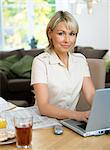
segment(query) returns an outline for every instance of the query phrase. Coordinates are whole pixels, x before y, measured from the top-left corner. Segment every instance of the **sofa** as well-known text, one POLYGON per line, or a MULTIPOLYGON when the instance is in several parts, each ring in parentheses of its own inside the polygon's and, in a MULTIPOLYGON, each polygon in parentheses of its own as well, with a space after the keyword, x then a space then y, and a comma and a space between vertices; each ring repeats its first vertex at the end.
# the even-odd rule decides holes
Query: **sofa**
POLYGON ((81 53, 88 59, 102 59, 104 62, 106 71, 105 80, 105 87, 108 88, 110 87, 110 57, 108 53, 109 53, 108 50, 109 49, 94 49, 96 48, 85 46, 87 47, 81 46, 76 46, 75 48, 75 52, 81 53))
MULTIPOLYGON (((18 49, 19 50, 7 51, 1 51, 0 54, 0 96, 7 100, 8 101, 13 103, 17 105, 18 106, 22 106, 27 107, 25 106, 30 106, 34 105, 34 95, 32 91, 32 87, 30 86, 31 68, 32 62, 34 57, 38 55, 43 52, 44 52, 44 49, 34 49, 30 50, 18 49)), ((76 46, 75 49, 75 53, 83 53, 87 59, 87 60, 92 71, 91 72, 94 83, 96 88, 101 88, 105 87, 105 67, 103 57, 107 52, 107 50, 97 50, 91 47, 86 47, 76 46), (100 79, 100 83, 99 81, 98 79, 100 79), (100 56, 99 54, 100 52, 100 56), (95 77, 95 81, 94 79, 95 77)))
POLYGON ((1 51, 0 54, 0 97, 2 97, 8 101, 13 103, 17 105, 18 106, 32 106, 34 103, 34 96, 32 92, 32 88, 30 85, 30 84, 31 66, 33 58, 37 55, 43 52, 43 49, 35 50, 31 50, 17 49, 19 50, 7 51, 1 51))
MULTIPOLYGON (((87 61, 90 69, 91 77, 95 87, 95 89, 98 89, 105 88, 105 84, 106 72, 105 64, 103 59, 99 59, 87 58, 87 61)), ((84 110, 89 110, 90 108, 90 107, 85 100, 85 99, 82 93, 81 94, 81 95, 77 105, 76 109, 82 111, 80 110, 86 111, 84 110)))

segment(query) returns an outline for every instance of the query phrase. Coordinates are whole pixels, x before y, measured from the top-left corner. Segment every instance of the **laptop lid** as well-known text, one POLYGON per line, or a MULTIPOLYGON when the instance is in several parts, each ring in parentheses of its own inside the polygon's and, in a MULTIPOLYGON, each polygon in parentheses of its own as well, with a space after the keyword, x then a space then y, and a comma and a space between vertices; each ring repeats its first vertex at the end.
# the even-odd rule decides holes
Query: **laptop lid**
POLYGON ((96 130, 110 127, 110 88, 106 89, 107 88, 103 89, 100 89, 96 90, 96 92, 95 97, 94 97, 92 106, 90 115, 88 121, 86 128, 86 131, 92 131, 96 130))
POLYGON ((110 108, 109 110, 110 104, 110 88, 106 88, 104 89, 100 89, 96 90, 96 93, 94 97, 92 106, 90 115, 88 121, 87 125, 86 125, 85 129, 80 126, 85 126, 85 124, 71 119, 62 120, 61 123, 69 128, 70 128, 75 131, 84 136, 97 135, 104 134, 106 131, 107 129, 109 132, 110 128, 110 108))

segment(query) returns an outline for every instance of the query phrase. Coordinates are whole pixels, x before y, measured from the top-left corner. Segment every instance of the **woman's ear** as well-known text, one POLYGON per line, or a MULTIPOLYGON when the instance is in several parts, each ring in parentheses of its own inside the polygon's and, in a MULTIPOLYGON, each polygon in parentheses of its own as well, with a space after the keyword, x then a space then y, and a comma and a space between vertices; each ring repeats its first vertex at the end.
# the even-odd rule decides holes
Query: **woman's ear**
POLYGON ((49 39, 51 39, 51 32, 52 32, 50 28, 49 27, 48 34, 49 39))

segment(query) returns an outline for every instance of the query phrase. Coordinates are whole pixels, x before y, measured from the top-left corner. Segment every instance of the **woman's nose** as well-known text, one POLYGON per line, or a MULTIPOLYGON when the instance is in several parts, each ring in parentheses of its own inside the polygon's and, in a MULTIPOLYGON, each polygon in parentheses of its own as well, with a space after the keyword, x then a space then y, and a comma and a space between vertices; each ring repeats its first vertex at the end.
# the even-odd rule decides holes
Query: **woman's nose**
POLYGON ((67 35, 65 35, 65 40, 64 38, 65 42, 69 42, 70 40, 69 36, 67 35))

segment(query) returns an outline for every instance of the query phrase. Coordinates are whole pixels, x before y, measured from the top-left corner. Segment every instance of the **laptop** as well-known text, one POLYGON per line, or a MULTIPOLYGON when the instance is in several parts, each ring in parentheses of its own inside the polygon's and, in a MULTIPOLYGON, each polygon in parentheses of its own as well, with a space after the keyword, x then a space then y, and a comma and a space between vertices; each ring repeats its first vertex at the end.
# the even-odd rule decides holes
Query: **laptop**
POLYGON ((83 122, 76 121, 72 119, 65 119, 60 121, 64 126, 69 128, 81 135, 85 137, 90 136, 92 136, 106 134, 110 133, 110 88, 106 88, 104 89, 100 89, 96 90, 96 93, 94 97, 93 102, 91 109, 90 115, 87 123, 83 122))

